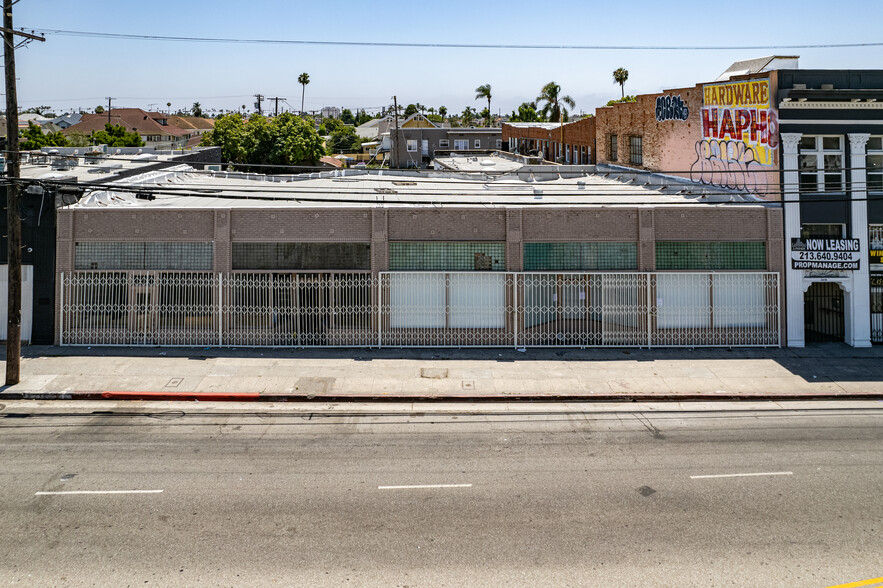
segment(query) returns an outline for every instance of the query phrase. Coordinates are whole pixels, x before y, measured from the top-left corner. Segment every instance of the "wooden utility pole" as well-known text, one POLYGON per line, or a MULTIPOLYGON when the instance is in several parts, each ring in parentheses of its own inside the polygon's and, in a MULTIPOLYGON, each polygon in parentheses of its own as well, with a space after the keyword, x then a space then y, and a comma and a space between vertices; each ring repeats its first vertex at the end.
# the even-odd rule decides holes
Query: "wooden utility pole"
POLYGON ((14 51, 16 35, 35 40, 45 41, 44 37, 13 30, 13 0, 4 0, 3 28, 6 101, 7 137, 7 233, 8 293, 6 349, 6 385, 11 386, 20 382, 21 331, 21 240, 20 187, 17 180, 20 176, 20 163, 17 96, 14 51))
POLYGON ((107 115, 108 120, 107 123, 111 125, 111 113, 112 103, 113 97, 107 97, 108 102, 107 115))
POLYGON ((265 97, 261 94, 256 94, 253 96, 257 99, 256 105, 258 114, 262 116, 262 109, 261 105, 264 98, 265 97))
POLYGON ((278 116, 279 112, 279 100, 284 101, 288 99, 284 97, 274 97, 272 98, 267 98, 268 101, 271 100, 275 102, 274 116, 278 116))

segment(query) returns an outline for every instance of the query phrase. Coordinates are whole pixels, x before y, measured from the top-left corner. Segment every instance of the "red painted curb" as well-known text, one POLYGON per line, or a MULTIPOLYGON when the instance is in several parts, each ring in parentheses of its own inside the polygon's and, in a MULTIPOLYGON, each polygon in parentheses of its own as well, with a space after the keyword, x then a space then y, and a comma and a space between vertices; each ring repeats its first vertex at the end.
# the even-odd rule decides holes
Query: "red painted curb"
POLYGON ((260 399, 260 394, 256 392, 250 393, 212 393, 208 392, 204 393, 186 392, 177 393, 165 392, 105 391, 101 393, 101 398, 108 399, 131 400, 168 400, 172 401, 189 400, 212 401, 255 401, 260 399))

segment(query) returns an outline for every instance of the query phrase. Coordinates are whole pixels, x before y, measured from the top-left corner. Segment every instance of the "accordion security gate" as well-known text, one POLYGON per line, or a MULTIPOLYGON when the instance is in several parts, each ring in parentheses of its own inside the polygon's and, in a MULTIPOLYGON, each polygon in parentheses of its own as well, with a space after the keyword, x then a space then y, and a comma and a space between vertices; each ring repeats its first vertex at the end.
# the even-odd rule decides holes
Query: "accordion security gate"
POLYGON ((767 272, 657 272, 653 273, 573 272, 280 272, 80 271, 61 275, 60 343, 64 345, 232 346, 299 347, 613 347, 780 346, 779 275, 767 272))

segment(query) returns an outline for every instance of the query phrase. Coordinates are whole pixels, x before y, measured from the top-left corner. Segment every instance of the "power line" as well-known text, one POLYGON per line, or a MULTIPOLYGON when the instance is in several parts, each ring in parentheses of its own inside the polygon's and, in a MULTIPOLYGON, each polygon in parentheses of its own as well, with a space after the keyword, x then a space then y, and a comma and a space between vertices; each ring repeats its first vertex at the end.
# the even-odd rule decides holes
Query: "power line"
POLYGON ((171 42, 225 43, 240 44, 310 45, 327 46, 362 47, 425 48, 460 49, 509 49, 532 50, 633 50, 637 51, 654 50, 690 51, 705 50, 760 50, 805 49, 856 48, 883 46, 883 41, 843 43, 795 44, 789 45, 711 45, 707 46, 691 45, 686 46, 666 45, 581 45, 559 44, 495 44, 461 43, 396 42, 384 41, 329 41, 296 39, 255 39, 212 37, 169 36, 55 29, 34 28, 44 33, 68 36, 111 39, 171 42))

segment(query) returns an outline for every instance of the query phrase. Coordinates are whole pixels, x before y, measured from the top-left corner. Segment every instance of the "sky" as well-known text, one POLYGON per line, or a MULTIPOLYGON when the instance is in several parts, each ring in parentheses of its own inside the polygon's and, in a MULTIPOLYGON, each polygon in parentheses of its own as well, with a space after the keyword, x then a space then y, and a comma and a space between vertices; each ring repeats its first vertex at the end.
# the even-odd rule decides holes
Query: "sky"
MULTIPOLYGON (((535 97, 547 82, 554 81, 577 102, 574 111, 590 113, 621 93, 611 74, 619 66, 629 70, 626 94, 644 94, 712 81, 734 61, 770 55, 800 55, 801 69, 883 69, 883 46, 854 48, 685 50, 631 50, 411 48, 217 43, 87 38, 46 33, 46 42, 33 42, 16 51, 19 105, 23 108, 49 104, 56 113, 92 109, 112 95, 115 105, 148 109, 188 108, 198 100, 204 109, 253 109, 254 94, 287 98, 285 109, 300 110, 302 88, 296 80, 302 71, 311 75, 303 97, 306 111, 329 106, 375 109, 391 104, 394 94, 402 104, 420 103, 428 107, 446 106, 451 114, 471 105, 480 111, 487 101, 474 99, 477 85, 492 84, 492 111, 506 114, 535 97)), ((506 0, 423 2, 313 2, 266 0, 154 0, 148 3, 128 0, 22 0, 15 5, 14 26, 28 30, 54 29, 147 35, 286 40, 545 45, 666 46, 752 46, 863 43, 883 43, 883 0, 803 0, 798 3, 744 1, 738 2, 631 0, 624 2, 587 0, 560 4, 506 0)))

